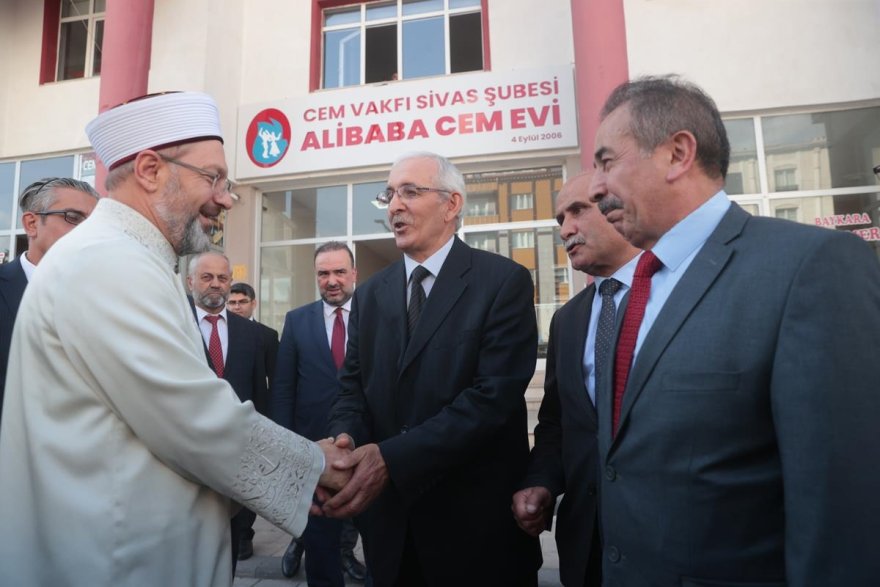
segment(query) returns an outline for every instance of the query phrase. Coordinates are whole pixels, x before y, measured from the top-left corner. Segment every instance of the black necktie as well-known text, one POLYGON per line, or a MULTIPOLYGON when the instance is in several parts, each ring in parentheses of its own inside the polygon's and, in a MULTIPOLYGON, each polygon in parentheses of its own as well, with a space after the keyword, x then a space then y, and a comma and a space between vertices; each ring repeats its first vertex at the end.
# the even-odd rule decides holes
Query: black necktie
POLYGON ((594 373, 595 391, 598 393, 602 376, 608 371, 608 359, 612 344, 615 324, 616 310, 613 297, 623 284, 615 279, 610 278, 604 280, 599 287, 599 291, 602 301, 597 327, 594 348, 594 373))
POLYGON ((420 265, 413 270, 410 280, 410 299, 407 310, 408 320, 408 331, 411 337, 419 318, 425 301, 425 293, 421 283, 430 273, 427 269, 420 265))

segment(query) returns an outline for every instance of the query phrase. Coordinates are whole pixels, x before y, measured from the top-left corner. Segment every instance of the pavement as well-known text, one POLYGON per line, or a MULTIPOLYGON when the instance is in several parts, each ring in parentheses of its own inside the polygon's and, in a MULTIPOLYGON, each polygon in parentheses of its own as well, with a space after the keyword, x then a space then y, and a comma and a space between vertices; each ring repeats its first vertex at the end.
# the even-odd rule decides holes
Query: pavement
MULTIPOLYGON (((304 570, 302 566, 296 575, 289 579, 284 577, 281 572, 281 558, 290 541, 291 536, 258 516, 254 526, 256 532, 253 543, 254 547, 254 556, 247 560, 238 562, 233 587, 307 587, 304 570)), ((561 587, 558 570, 559 564, 554 535, 550 532, 543 532, 540 538, 544 560, 543 566, 539 572, 539 587, 561 587)), ((355 551, 357 559, 364 561, 360 541, 355 551)), ((346 576, 346 586, 358 586, 363 584, 349 580, 346 576)))

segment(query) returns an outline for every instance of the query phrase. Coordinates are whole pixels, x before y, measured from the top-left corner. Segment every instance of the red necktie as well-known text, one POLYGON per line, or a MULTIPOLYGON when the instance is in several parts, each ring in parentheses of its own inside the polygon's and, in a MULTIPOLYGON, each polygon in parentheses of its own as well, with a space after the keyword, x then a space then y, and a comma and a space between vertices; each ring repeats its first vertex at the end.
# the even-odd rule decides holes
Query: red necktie
POLYGON ((341 368, 344 360, 345 350, 345 327, 343 319, 343 308, 338 306, 335 310, 336 317, 333 326, 331 341, 331 353, 337 369, 341 368))
POLYGON ((218 330, 217 323, 222 317, 219 315, 208 315, 203 318, 208 321, 212 326, 209 342, 208 350, 214 370, 218 377, 222 378, 224 371, 224 364, 222 348, 218 330))
POLYGON ((618 429, 623 397, 633 359, 635 347, 651 288, 651 277, 663 266, 661 261, 650 251, 645 251, 639 260, 635 270, 633 282, 616 349, 614 368, 614 388, 612 430, 614 436, 618 429))

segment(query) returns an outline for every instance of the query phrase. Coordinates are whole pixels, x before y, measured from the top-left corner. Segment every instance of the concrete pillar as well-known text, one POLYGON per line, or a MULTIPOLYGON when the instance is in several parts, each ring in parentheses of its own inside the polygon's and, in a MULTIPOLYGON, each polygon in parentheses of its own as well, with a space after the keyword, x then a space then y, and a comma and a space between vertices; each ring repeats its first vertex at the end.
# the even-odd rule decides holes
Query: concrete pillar
POLYGON ((592 167, 595 134, 599 123, 599 113, 604 102, 614 87, 629 79, 624 8, 624 0, 571 0, 575 64, 576 89, 582 168, 592 167))
MULTIPOLYGON (((146 94, 148 90, 148 80, 150 64, 154 0, 107 0, 104 36, 102 50, 103 55, 99 99, 99 113, 130 99, 146 94)), ((107 172, 101 161, 97 163, 95 185, 100 193, 104 193, 104 182, 107 172)))

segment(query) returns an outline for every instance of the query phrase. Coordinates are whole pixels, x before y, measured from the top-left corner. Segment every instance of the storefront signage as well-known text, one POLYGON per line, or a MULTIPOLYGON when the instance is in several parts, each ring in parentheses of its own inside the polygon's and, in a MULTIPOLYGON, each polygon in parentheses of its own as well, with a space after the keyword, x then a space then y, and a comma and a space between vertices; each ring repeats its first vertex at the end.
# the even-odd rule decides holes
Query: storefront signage
POLYGON ((498 73, 485 72, 316 92, 305 97, 273 103, 242 106, 239 110, 239 137, 236 174, 238 180, 276 175, 387 164, 406 151, 425 150, 437 152, 451 158, 490 154, 576 147, 578 143, 574 89, 571 67, 498 73))
MULTIPOLYGON (((869 215, 865 213, 855 213, 853 214, 844 214, 824 216, 815 218, 815 225, 832 228, 839 226, 846 226, 871 224, 871 219, 869 215)), ((846 229, 867 241, 880 241, 880 227, 875 226, 871 226, 866 228, 846 229)))

